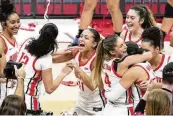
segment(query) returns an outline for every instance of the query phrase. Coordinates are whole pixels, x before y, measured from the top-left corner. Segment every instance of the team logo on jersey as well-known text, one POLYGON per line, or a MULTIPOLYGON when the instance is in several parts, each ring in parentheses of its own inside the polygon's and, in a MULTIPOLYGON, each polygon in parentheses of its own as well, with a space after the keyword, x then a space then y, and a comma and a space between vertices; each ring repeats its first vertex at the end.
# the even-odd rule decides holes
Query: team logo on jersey
POLYGON ((84 67, 84 70, 88 70, 88 68, 86 67, 84 67))
POLYGON ((16 51, 16 53, 10 56, 10 60, 16 61, 17 59, 17 57, 18 53, 16 51))
POLYGON ((111 66, 110 66, 106 64, 105 63, 103 67, 105 67, 103 68, 108 70, 111 71, 111 66))

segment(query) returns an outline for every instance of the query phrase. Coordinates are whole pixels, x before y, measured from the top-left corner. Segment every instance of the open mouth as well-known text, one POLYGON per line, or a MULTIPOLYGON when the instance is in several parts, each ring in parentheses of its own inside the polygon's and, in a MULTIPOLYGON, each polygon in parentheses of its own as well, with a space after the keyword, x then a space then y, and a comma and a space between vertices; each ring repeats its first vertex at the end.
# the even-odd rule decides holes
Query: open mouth
POLYGON ((80 48, 81 47, 85 47, 84 43, 79 43, 80 48))
POLYGON ((127 25, 129 28, 134 26, 132 25, 134 24, 127 24, 127 25))

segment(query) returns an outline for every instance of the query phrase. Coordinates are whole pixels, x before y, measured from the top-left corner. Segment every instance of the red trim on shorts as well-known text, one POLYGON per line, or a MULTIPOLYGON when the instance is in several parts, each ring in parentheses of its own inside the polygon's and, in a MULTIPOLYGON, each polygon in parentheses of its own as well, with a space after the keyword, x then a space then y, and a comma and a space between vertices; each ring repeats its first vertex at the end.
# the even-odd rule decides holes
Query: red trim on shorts
POLYGON ((130 113, 130 115, 134 115, 134 108, 132 107, 128 107, 128 109, 130 113))
POLYGON ((37 100, 34 96, 33 98, 34 110, 35 111, 39 110, 39 108, 38 105, 39 107, 38 98, 37 100))

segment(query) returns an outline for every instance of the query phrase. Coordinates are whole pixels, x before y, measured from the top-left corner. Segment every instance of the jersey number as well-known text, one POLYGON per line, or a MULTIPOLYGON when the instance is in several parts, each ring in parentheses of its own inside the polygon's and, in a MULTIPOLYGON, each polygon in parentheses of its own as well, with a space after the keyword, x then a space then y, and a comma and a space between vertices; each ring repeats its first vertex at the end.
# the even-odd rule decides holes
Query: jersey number
POLYGON ((19 60, 19 62, 25 64, 26 65, 28 63, 29 59, 29 58, 23 51, 22 54, 19 60))
POLYGON ((110 87, 111 87, 111 83, 107 74, 106 72, 105 77, 105 83, 110 87))
POLYGON ((84 90, 84 83, 83 82, 79 82, 79 87, 83 92, 84 90))

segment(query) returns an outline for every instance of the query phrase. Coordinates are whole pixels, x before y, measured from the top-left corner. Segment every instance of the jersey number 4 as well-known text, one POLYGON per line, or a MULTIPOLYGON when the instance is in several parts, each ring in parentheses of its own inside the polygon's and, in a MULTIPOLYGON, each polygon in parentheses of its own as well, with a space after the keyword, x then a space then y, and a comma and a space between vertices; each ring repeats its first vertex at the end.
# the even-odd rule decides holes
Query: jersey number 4
POLYGON ((19 60, 20 63, 27 64, 29 60, 29 58, 23 51, 22 54, 19 60))
POLYGON ((111 87, 111 83, 109 79, 109 77, 106 72, 105 77, 105 84, 106 84, 110 87, 111 87))

